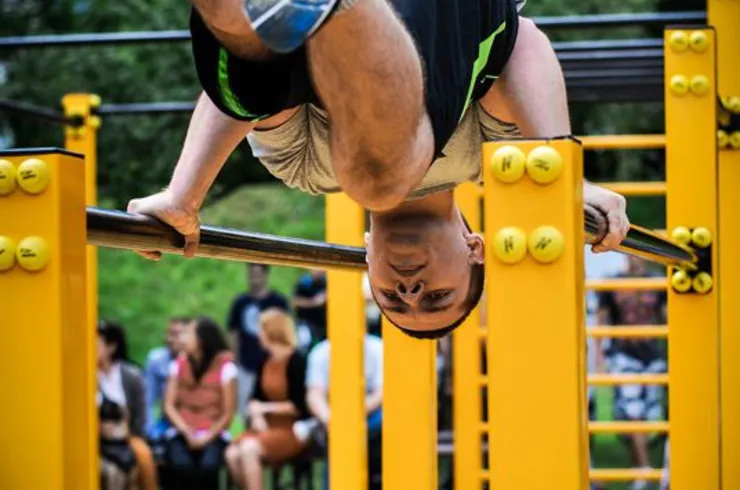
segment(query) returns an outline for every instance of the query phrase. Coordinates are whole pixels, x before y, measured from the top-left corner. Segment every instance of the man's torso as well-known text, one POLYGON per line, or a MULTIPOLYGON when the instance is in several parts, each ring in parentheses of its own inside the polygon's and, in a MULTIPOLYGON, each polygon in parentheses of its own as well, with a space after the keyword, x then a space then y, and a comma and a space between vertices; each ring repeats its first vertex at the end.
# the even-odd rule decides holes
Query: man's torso
POLYGON ((260 316, 263 311, 272 307, 287 309, 287 302, 279 293, 271 292, 264 297, 258 298, 248 294, 240 296, 236 301, 234 307, 235 311, 238 330, 238 344, 240 365, 250 371, 255 371, 263 359, 264 353, 257 336, 259 331, 260 316))

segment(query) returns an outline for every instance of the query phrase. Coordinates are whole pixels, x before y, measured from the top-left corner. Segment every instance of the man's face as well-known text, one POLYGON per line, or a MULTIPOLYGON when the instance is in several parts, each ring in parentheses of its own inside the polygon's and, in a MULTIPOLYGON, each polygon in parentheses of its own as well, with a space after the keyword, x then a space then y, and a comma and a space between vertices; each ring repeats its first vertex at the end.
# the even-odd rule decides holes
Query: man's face
POLYGON ((182 350, 181 347, 181 342, 182 332, 183 326, 181 322, 175 321, 169 323, 167 329, 166 342, 167 346, 171 351, 176 353, 182 350))
POLYGON ((248 273, 248 282, 250 290, 260 290, 264 289, 267 285, 268 277, 267 269, 259 265, 253 264, 249 266, 248 273))
POLYGON ((415 215, 411 218, 399 218, 374 224, 372 231, 366 238, 370 281, 373 294, 381 309, 393 323, 409 330, 422 331, 438 330, 454 323, 466 313, 470 285, 472 264, 483 260, 483 243, 479 236, 469 233, 461 220, 451 222, 415 215))

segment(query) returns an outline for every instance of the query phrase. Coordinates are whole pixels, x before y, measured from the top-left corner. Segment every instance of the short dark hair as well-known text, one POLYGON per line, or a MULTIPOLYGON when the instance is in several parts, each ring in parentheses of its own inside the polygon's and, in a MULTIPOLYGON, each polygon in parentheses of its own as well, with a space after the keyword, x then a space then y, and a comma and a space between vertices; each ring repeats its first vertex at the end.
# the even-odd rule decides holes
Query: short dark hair
POLYGON ((125 332, 123 328, 120 324, 103 320, 98 323, 97 329, 97 333, 103 340, 105 344, 110 346, 115 345, 115 350, 112 355, 112 361, 124 361, 129 362, 128 349, 125 332))
POLYGON ((265 273, 269 272, 270 267, 268 264, 258 263, 253 263, 249 262, 251 263, 247 263, 247 270, 249 271, 252 267, 261 268, 265 273))
POLYGON ((183 315, 178 315, 180 316, 173 316, 168 319, 168 323, 171 324, 186 324, 190 323, 193 319, 192 317, 183 315))
MULTIPOLYGON (((435 330, 427 331, 418 331, 405 328, 395 323, 386 316, 390 323, 411 337, 424 340, 431 340, 440 339, 451 333, 461 325, 469 316, 476 307, 480 301, 484 290, 485 280, 485 263, 477 264, 471 264, 469 288, 468 295, 464 304, 465 310, 462 316, 450 325, 435 330)), ((472 233, 472 230, 464 216, 462 218, 467 231, 472 233)))

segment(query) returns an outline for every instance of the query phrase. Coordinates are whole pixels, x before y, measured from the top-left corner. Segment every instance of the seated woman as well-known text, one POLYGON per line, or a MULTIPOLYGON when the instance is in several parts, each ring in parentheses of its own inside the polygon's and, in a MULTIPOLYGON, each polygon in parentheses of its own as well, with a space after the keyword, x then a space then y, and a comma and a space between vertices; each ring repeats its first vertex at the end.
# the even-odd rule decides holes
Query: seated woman
POLYGON ((99 390, 97 397, 99 420, 99 434, 101 489, 106 490, 126 490, 133 489, 137 473, 136 457, 129 443, 128 419, 126 407, 113 401, 99 390))
MULTIPOLYGON (((99 323, 97 330, 98 338, 97 359, 98 402, 101 427, 101 451, 103 464, 108 456, 113 460, 121 460, 125 454, 133 454, 138 471, 136 481, 140 490, 156 490, 157 475, 152 455, 149 448, 142 438, 145 409, 144 400, 144 384, 140 371, 129 361, 125 332, 120 325, 104 321, 99 323)), ((108 481, 121 480, 113 476, 112 467, 108 466, 108 481)), ((120 488, 112 483, 107 488, 120 488)))
POLYGON ((296 350, 296 333, 294 323, 287 313, 278 309, 267 309, 260 317, 259 341, 268 354, 259 369, 257 385, 253 400, 246 407, 250 428, 239 439, 228 447, 226 454, 227 463, 234 482, 241 488, 247 490, 263 490, 262 462, 276 466, 297 456, 305 449, 306 441, 298 439, 293 430, 294 422, 309 417, 305 401, 305 359, 296 350))
POLYGON ((228 430, 235 412, 237 368, 233 361, 221 329, 211 318, 199 317, 184 326, 182 339, 183 353, 171 364, 164 405, 165 413, 172 426, 167 435, 167 460, 172 467, 171 482, 173 489, 182 490, 192 489, 209 490, 218 488, 218 470, 223 464, 223 453, 228 441, 228 430))

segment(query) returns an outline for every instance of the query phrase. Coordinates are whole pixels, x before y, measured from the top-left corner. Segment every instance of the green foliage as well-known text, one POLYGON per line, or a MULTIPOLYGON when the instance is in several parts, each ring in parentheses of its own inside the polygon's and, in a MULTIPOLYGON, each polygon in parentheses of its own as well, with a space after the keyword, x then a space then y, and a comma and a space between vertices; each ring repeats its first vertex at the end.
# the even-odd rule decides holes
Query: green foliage
MULTIPOLYGON (((187 260, 176 256, 166 256, 159 262, 148 261, 131 252, 108 249, 99 249, 99 296, 101 317, 119 320, 128 331, 131 353, 135 360, 142 362, 148 350, 162 342, 167 319, 174 315, 210 315, 223 324, 232 298, 246 287, 245 265, 239 263, 202 259, 187 260)), ((210 224, 303 238, 323 239, 323 200, 275 185, 261 185, 242 188, 204 210, 203 219, 210 224)), ((271 286, 290 297, 301 269, 274 267, 271 272, 271 286)))

